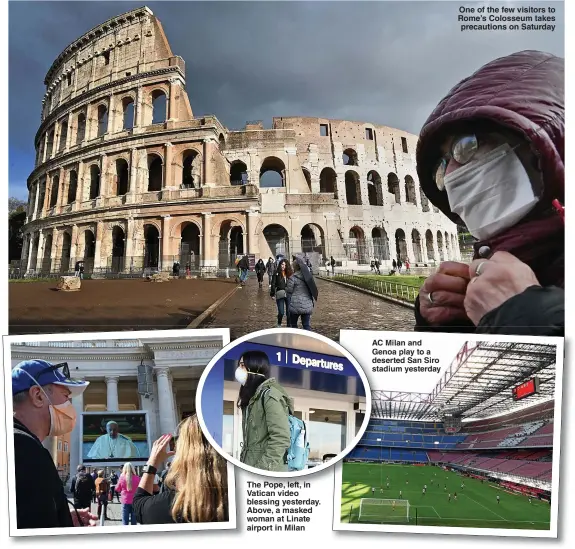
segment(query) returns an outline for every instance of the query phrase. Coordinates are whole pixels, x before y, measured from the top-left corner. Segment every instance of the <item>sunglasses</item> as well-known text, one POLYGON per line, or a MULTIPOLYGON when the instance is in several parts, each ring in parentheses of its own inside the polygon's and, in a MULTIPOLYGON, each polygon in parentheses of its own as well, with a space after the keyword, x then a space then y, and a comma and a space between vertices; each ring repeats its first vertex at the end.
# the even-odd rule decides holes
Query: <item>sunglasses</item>
POLYGON ((39 372, 38 377, 48 372, 56 371, 61 369, 62 370, 62 374, 66 379, 70 379, 70 371, 69 366, 67 362, 63 362, 63 363, 56 364, 44 369, 39 372))

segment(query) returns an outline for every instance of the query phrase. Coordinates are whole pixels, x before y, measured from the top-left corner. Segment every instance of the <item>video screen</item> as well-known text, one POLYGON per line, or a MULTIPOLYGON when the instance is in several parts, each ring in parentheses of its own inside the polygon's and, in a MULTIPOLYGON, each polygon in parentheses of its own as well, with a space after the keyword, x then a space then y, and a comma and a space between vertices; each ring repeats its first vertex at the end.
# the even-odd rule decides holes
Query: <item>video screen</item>
POLYGON ((120 461, 145 462, 149 456, 149 446, 146 417, 146 412, 131 412, 127 413, 117 412, 103 412, 99 413, 84 413, 82 419, 83 430, 82 437, 82 459, 83 463, 100 462, 116 462, 120 461))

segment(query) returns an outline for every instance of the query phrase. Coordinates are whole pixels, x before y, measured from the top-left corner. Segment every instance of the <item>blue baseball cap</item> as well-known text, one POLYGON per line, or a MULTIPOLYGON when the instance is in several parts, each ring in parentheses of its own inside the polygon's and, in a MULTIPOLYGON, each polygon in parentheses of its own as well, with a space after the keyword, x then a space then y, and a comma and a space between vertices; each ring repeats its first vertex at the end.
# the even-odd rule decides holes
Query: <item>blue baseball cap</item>
POLYGON ((88 381, 73 380, 70 377, 67 363, 61 364, 55 364, 42 360, 28 360, 18 363, 12 370, 12 383, 13 395, 26 391, 33 387, 36 383, 42 387, 46 385, 53 384, 63 386, 69 389, 72 397, 78 396, 83 393, 89 383, 88 381))

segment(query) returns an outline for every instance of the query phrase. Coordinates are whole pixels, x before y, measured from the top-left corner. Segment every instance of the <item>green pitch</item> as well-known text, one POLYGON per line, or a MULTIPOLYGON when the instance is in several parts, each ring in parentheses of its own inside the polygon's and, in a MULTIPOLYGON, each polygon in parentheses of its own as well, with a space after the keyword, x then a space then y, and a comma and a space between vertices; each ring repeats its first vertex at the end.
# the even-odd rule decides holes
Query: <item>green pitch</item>
MULTIPOLYGON (((533 498, 531 505, 526 496, 509 493, 493 483, 460 476, 456 473, 443 470, 435 466, 423 466, 384 464, 343 463, 341 521, 357 523, 361 498, 400 499, 400 490, 403 498, 409 501, 409 523, 405 519, 405 510, 396 506, 395 510, 382 506, 381 515, 369 522, 433 526, 550 530, 550 504, 533 498), (423 485, 427 485, 426 494, 422 494, 423 485), (447 500, 450 492, 452 501, 447 500), (389 488, 385 487, 389 479, 389 488), (500 495, 500 504, 496 502, 500 495)), ((367 523, 366 519, 362 518, 361 523, 367 523)))

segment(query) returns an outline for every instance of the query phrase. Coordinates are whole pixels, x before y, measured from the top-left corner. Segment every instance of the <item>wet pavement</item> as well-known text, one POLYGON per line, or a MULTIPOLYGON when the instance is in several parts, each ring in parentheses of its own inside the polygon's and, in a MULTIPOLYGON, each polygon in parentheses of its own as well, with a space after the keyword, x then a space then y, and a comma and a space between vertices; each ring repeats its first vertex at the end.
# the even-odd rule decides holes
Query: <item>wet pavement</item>
MULTIPOLYGON (((310 323, 313 331, 338 341, 340 329, 413 331, 414 315, 412 309, 400 306, 338 284, 318 279, 316 281, 319 293, 319 299, 310 323)), ((202 325, 203 328, 230 328, 232 340, 254 331, 277 327, 277 309, 274 300, 270 297, 266 276, 263 289, 259 290, 255 276, 249 278, 248 283, 245 287, 237 291, 209 321, 202 325)), ((285 316, 282 324, 285 326, 285 316)))

